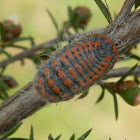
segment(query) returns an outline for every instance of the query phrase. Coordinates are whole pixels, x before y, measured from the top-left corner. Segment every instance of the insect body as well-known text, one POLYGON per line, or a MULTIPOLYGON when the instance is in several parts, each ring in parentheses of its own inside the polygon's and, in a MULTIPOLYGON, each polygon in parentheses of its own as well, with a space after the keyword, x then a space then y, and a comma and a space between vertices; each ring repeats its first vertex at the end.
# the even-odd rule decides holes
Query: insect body
POLYGON ((37 74, 35 80, 34 86, 36 91, 40 96, 40 97, 49 101, 50 102, 56 102, 65 101, 71 99, 75 95, 80 93, 87 89, 97 82, 99 80, 103 78, 106 74, 114 65, 117 60, 118 56, 117 50, 115 45, 113 44, 111 40, 107 39, 105 36, 97 34, 92 34, 83 37, 75 41, 63 48, 59 50, 56 54, 51 57, 41 65, 37 74))

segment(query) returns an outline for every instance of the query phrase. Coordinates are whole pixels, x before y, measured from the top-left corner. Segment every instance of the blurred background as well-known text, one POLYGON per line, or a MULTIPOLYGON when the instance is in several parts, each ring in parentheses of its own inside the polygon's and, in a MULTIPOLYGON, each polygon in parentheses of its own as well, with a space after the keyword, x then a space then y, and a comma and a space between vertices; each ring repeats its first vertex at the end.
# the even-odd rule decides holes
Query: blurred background
MULTIPOLYGON (((85 98, 80 100, 74 101, 79 97, 77 96, 72 100, 65 102, 54 104, 48 105, 27 119, 23 120, 23 125, 19 129, 12 137, 18 137, 29 138, 31 124, 34 128, 35 138, 37 140, 47 140, 47 138, 50 133, 55 137, 60 134, 62 134, 61 140, 67 140, 74 132, 77 138, 92 127, 93 129, 87 140, 108 140, 110 136, 114 140, 139 140, 140 138, 139 129, 140 131, 140 106, 134 107, 130 106, 125 102, 118 96, 119 110, 119 118, 116 123, 114 112, 113 98, 110 94, 106 92, 104 99, 99 104, 95 104, 95 103, 101 92, 101 88, 95 84, 90 90, 90 94, 85 98)), ((86 29, 87 30, 95 29, 104 27, 108 25, 107 21, 93 0, 60 0, 62 1, 54 0, 23 0, 25 1, 17 0, 0 0, 0 20, 2 21, 7 18, 13 16, 17 16, 23 28, 22 36, 30 36, 34 37, 36 44, 39 44, 50 40, 56 37, 56 31, 52 22, 45 9, 49 9, 55 18, 58 23, 59 27, 61 27, 63 22, 67 20, 68 16, 67 11, 68 6, 74 8, 78 6, 85 6, 89 8, 92 13, 92 17, 86 29)), ((29 81, 33 80, 35 74, 37 70, 36 66, 30 60, 26 60, 24 66, 21 65, 19 61, 10 64, 4 74, 15 77, 19 85, 18 87, 10 90, 8 94, 12 95, 19 89, 26 85, 29 81)), ((124 1, 125 0, 107 0, 108 5, 113 17, 118 13, 124 1)), ((128 60, 123 62, 119 62, 114 66, 117 67, 133 66, 137 61, 135 60, 128 60)), ((20 52, 18 51, 20 50, 11 48, 7 50, 14 55, 20 52)), ((0 57, 0 61, 6 58, 5 56, 0 57)), ((24 42, 28 47, 28 43, 24 42)))

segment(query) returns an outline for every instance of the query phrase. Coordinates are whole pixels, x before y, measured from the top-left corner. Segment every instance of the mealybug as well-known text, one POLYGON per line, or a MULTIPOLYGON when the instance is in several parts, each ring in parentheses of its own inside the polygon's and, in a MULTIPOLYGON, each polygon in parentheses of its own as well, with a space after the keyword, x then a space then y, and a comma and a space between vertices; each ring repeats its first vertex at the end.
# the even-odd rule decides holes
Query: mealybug
POLYGON ((112 42, 112 41, 106 38, 105 36, 97 34, 92 34, 83 37, 71 43, 65 47, 59 50, 56 54, 51 57, 41 65, 35 78, 34 86, 36 91, 40 96, 40 97, 49 101, 50 102, 56 102, 65 101, 71 99, 75 95, 80 93, 87 89, 97 82, 99 80, 105 76, 108 71, 112 68, 117 60, 118 56, 118 53, 116 47, 112 42))

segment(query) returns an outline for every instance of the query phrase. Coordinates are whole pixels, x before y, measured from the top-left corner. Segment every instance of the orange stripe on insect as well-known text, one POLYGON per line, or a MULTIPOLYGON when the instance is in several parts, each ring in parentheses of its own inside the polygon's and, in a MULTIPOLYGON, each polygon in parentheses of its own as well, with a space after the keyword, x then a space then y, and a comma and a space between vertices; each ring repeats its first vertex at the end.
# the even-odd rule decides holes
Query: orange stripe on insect
POLYGON ((53 93, 58 94, 60 94, 60 88, 58 87, 53 87, 52 89, 53 93))
POLYGON ((88 43, 84 42, 81 44, 84 48, 85 52, 88 52, 87 45, 87 44, 88 43))
POLYGON ((77 78, 77 75, 75 71, 70 67, 68 69, 71 74, 73 78, 77 78))
POLYGON ((101 65, 103 66, 107 69, 109 67, 109 63, 100 62, 101 65))
POLYGON ((69 62, 65 57, 64 55, 60 55, 60 57, 59 57, 61 61, 66 62, 64 63, 69 64, 69 62))
POLYGON ((43 82, 43 78, 39 77, 38 80, 38 85, 41 86, 42 86, 43 82))
POLYGON ((112 44, 112 41, 110 39, 106 39, 105 42, 111 44, 112 44))
POLYGON ((72 87, 71 82, 71 80, 67 78, 67 79, 64 80, 64 84, 69 87, 72 87))
POLYGON ((77 47, 78 48, 80 53, 83 53, 83 50, 81 44, 78 44, 77 47))
POLYGON ((79 89, 77 88, 72 91, 75 93, 79 92, 79 89))
POLYGON ((79 82, 81 87, 84 88, 86 87, 86 83, 85 85, 84 82, 82 80, 78 79, 79 82))
POLYGON ((99 41, 94 43, 92 44, 94 44, 96 49, 101 46, 101 42, 99 41))
POLYGON ((65 51, 65 55, 66 55, 71 59, 73 59, 73 57, 70 51, 68 50, 65 51))
POLYGON ((52 79, 48 78, 47 80, 48 84, 48 87, 53 87, 55 83, 52 79))
POLYGON ((117 60, 118 56, 118 52, 116 50, 115 56, 115 60, 117 60))
POLYGON ((93 42, 91 41, 88 42, 89 48, 89 50, 93 50, 93 42))
POLYGON ((85 80, 86 78, 87 84, 88 85, 92 85, 93 81, 94 80, 89 79, 88 77, 84 75, 85 80))
POLYGON ((89 70, 88 69, 85 64, 81 59, 80 61, 79 61, 81 65, 82 65, 85 70, 89 70))
POLYGON ((53 60, 52 63, 52 67, 54 67, 59 64, 58 60, 53 60))
POLYGON ((83 73, 81 66, 78 64, 76 63, 74 64, 76 68, 77 68, 79 73, 83 73))
POLYGON ((70 95, 67 93, 63 93, 65 94, 61 95, 61 98, 65 99, 69 98, 70 95))
POLYGON ((103 35, 98 35, 99 38, 103 39, 107 38, 103 35))
POLYGON ((43 86, 42 89, 44 97, 47 95, 49 95, 49 93, 45 91, 45 88, 43 86))
POLYGON ((106 57, 102 60, 109 62, 111 61, 112 57, 113 56, 108 56, 106 57))
POLYGON ((88 57, 92 64, 94 64, 94 62, 90 56, 88 56, 88 57))
POLYGON ((48 97, 49 101, 54 102, 58 102, 59 100, 59 98, 55 96, 52 96, 48 97))
POLYGON ((58 68, 56 68, 57 72, 58 72, 58 76, 61 78, 65 78, 66 76, 66 74, 58 68))
POLYGON ((91 67, 91 65, 87 58, 86 57, 82 58, 84 59, 89 67, 91 67))
POLYGON ((75 46, 71 48, 71 49, 76 57, 79 57, 79 53, 77 51, 75 46))
POLYGON ((50 70, 47 68, 45 68, 44 73, 46 76, 50 74, 50 70))
POLYGON ((101 75, 103 74, 99 72, 98 69, 95 68, 94 71, 98 76, 99 77, 103 76, 101 75))
POLYGON ((100 65, 96 67, 98 68, 97 69, 101 70, 103 72, 107 71, 106 70, 106 69, 100 66, 100 65))
POLYGON ((97 81, 98 78, 91 72, 89 72, 87 73, 91 76, 94 81, 97 81))

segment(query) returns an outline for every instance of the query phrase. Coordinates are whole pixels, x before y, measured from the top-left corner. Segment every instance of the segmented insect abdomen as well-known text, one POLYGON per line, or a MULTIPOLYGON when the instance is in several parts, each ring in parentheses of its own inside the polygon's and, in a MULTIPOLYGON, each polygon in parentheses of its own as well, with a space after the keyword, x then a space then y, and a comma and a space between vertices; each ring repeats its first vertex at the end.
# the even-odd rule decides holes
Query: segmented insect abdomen
POLYGON ((118 52, 117 54, 116 46, 112 43, 113 42, 105 37, 105 36, 97 34, 92 34, 81 38, 78 40, 72 43, 61 49, 54 55, 46 61, 41 65, 37 74, 35 80, 34 86, 36 91, 41 97, 41 98, 46 99, 50 102, 55 102, 64 101, 72 98, 73 96, 82 92, 90 87, 107 73, 114 65, 118 57, 118 52))

